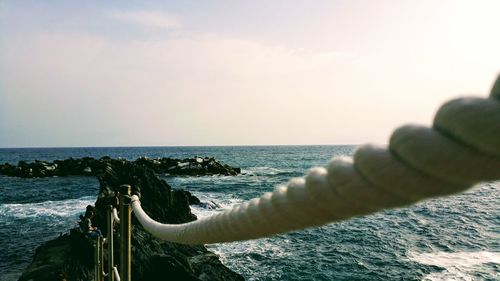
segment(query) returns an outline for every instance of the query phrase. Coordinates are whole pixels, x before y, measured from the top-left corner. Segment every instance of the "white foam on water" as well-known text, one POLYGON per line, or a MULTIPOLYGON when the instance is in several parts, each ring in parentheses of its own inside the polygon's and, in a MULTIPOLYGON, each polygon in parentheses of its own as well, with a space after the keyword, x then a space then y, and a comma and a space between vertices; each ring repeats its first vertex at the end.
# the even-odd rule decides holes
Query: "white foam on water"
POLYGON ((265 238, 263 239, 249 240, 245 241, 207 245, 208 248, 221 255, 226 262, 230 259, 232 255, 245 254, 245 255, 250 253, 259 254, 265 257, 270 258, 270 257, 275 258, 290 256, 292 254, 288 251, 285 251, 285 249, 270 238, 265 238))
MULTIPOLYGON (((258 259, 265 259, 285 257, 291 255, 290 251, 286 251, 286 240, 281 243, 277 243, 275 238, 265 238, 263 239, 226 243, 214 244, 206 245, 209 249, 218 255, 223 263, 238 272, 250 275, 255 275, 255 272, 250 269, 261 265, 258 259)), ((231 197, 228 195, 217 193, 209 193, 197 194, 193 194, 198 197, 201 202, 213 202, 222 207, 214 209, 192 205, 191 210, 199 219, 210 216, 228 209, 245 202, 245 200, 231 197)), ((270 268, 266 268, 266 277, 277 280, 281 269, 270 268)), ((252 277, 250 280, 254 280, 252 277)))
POLYGON ((207 248, 217 254, 220 258, 223 264, 247 277, 249 281, 264 280, 280 280, 283 273, 284 268, 279 266, 275 266, 274 263, 284 259, 293 255, 293 253, 287 250, 286 242, 282 241, 278 241, 274 238, 265 238, 263 239, 226 243, 214 244, 207 245, 207 248), (256 272, 255 268, 261 269, 256 272))
POLYGON ((423 280, 435 281, 440 280, 465 280, 463 281, 475 280, 471 273, 473 271, 478 270, 479 266, 489 263, 500 264, 500 252, 477 251, 479 252, 455 252, 451 253, 447 252, 421 253, 413 253, 411 252, 407 255, 410 260, 417 262, 421 264, 437 266, 445 269, 442 272, 432 273, 424 277, 423 280))
POLYGON ((452 281, 450 280, 457 281, 459 280, 464 281, 473 281, 477 280, 466 271, 461 269, 455 268, 450 268, 448 269, 447 269, 442 272, 436 273, 432 273, 423 277, 422 281, 452 281))
POLYGON ((0 204, 0 221, 7 219, 16 219, 48 217, 69 217, 85 211, 86 206, 95 202, 95 196, 87 196, 82 198, 57 201, 46 201, 37 203, 15 204, 0 204))
POLYGON ((244 200, 238 198, 226 197, 220 195, 222 194, 214 193, 207 193, 199 194, 195 193, 194 195, 199 198, 202 203, 210 203, 208 204, 214 203, 221 208, 209 208, 196 205, 190 206, 192 211, 198 218, 202 218, 210 216, 228 209, 230 209, 236 205, 240 204, 244 202, 244 200))
MULTIPOLYGON (((176 187, 186 185, 194 185, 203 186, 204 184, 208 184, 213 185, 211 184, 224 183, 238 181, 240 177, 234 176, 229 176, 217 175, 197 177, 175 176, 164 175, 167 177, 163 178, 170 184, 176 187)), ((190 188, 188 188, 191 192, 190 188)))
POLYGON ((284 170, 271 167, 263 166, 258 166, 256 167, 252 167, 244 168, 242 169, 242 173, 252 175, 276 175, 283 172, 287 172, 284 170))
POLYGON ((277 243, 275 239, 265 238, 263 239, 226 243, 214 244, 206 245, 208 249, 218 255, 222 263, 235 271, 247 276, 249 281, 262 280, 263 278, 267 280, 279 280, 279 278, 283 273, 283 268, 272 265, 274 263, 263 263, 263 261, 276 261, 292 255, 292 252, 286 250, 286 245, 282 243, 277 243), (260 270, 256 272, 255 268, 260 268, 260 270))

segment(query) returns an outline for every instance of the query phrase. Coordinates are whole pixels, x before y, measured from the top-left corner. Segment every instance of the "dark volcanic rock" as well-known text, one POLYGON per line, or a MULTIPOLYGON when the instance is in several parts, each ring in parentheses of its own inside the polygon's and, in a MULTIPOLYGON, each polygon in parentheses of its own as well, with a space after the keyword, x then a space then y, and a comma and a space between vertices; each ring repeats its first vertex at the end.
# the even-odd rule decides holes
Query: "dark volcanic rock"
MULTIPOLYGON (((48 162, 35 160, 35 162, 29 163, 21 161, 16 165, 12 165, 8 163, 0 164, 0 174, 16 177, 26 178, 41 177, 64 176, 76 175, 83 176, 89 176, 96 175, 96 171, 99 171, 108 161, 114 160, 109 157, 104 157, 97 159, 89 157, 78 159, 71 158, 64 160, 56 160, 53 162, 48 162)), ((213 158, 203 158, 199 157, 182 159, 166 158, 159 158, 153 159, 142 157, 134 161, 135 164, 150 168, 157 173, 166 173, 172 175, 203 176, 208 175, 236 175, 241 173, 241 169, 221 163, 213 158)), ((117 159, 117 161, 126 161, 117 159)))
POLYGON ((186 191, 186 194, 188 199, 189 205, 196 205, 201 204, 201 203, 200 199, 193 195, 188 191, 186 191))
POLYGON ((80 232, 76 229, 71 229, 70 233, 47 242, 37 248, 32 262, 23 273, 19 280, 21 281, 28 280, 32 280, 36 281, 41 280, 60 280, 56 278, 62 273, 69 276, 69 280, 93 280, 94 276, 93 267, 93 247, 90 241, 80 232))
POLYGON ((150 159, 150 158, 143 157, 137 159, 135 163, 152 169, 158 173, 165 173, 173 175, 188 175, 192 176, 209 175, 236 175, 240 173, 242 169, 223 164, 211 157, 207 157, 203 158, 199 157, 181 159, 163 158, 150 159))
MULTIPOLYGON (((99 180, 100 186, 99 196, 95 204, 96 216, 93 223, 105 232, 106 226, 105 214, 114 191, 119 189, 121 184, 131 184, 133 193, 141 194, 141 204, 146 213, 152 218, 162 223, 182 223, 195 220, 196 216, 190 212, 189 202, 196 202, 197 198, 185 191, 172 189, 165 181, 157 177, 153 169, 144 164, 112 159, 99 160, 99 165, 94 165, 87 163, 99 180)), ((132 215, 132 281, 160 280, 222 280, 227 281, 244 280, 242 276, 230 270, 222 264, 217 256, 209 251, 202 245, 183 245, 160 240, 147 233, 132 215)), ((67 235, 45 243, 37 249, 33 261, 23 274, 19 280, 24 281, 30 280, 39 281, 57 280, 56 278, 62 271, 68 276, 68 280, 90 280, 94 277, 92 241, 84 237, 82 233, 75 229, 67 235)), ((119 245, 115 244, 115 261, 119 261, 119 245)), ((115 242, 119 242, 117 230, 115 231, 115 242)), ((74 171, 79 171, 81 166, 74 166, 74 171)))

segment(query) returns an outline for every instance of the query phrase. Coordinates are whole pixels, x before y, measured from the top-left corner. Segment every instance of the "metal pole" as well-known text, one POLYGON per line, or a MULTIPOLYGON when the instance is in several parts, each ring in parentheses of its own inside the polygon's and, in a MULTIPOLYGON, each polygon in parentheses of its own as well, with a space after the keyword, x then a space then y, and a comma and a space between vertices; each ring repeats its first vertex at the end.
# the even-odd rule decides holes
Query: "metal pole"
POLYGON ((94 244, 94 268, 95 276, 94 280, 96 281, 100 281, 99 278, 99 260, 98 262, 99 256, 99 242, 97 239, 94 244))
POLYGON ((131 185, 121 185, 120 206, 120 269, 120 279, 124 281, 131 281, 131 207, 130 203, 131 185))
POLYGON ((114 237, 113 233, 114 225, 113 206, 109 206, 108 210, 107 223, 107 233, 108 265, 108 281, 114 281, 115 278, 113 270, 114 264, 114 240, 113 242, 114 237))
POLYGON ((97 241, 99 245, 99 281, 104 281, 104 242, 103 238, 99 236, 97 241))
POLYGON ((101 237, 97 235, 94 246, 94 253, 95 273, 95 280, 98 281, 103 281, 103 241, 101 237))

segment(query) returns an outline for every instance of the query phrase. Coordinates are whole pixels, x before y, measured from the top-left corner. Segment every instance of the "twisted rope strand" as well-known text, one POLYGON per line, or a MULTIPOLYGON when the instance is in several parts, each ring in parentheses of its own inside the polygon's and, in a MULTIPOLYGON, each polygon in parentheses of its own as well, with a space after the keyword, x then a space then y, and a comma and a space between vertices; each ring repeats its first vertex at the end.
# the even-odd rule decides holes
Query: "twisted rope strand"
POLYGON ((132 208, 137 218, 147 231, 162 239, 185 244, 203 244, 253 239, 324 224, 376 212, 384 209, 405 206, 427 198, 447 195, 463 191, 481 181, 492 181, 500 179, 500 76, 493 87, 489 98, 460 98, 445 103, 436 114, 432 128, 408 125, 396 129, 392 135, 388 147, 381 147, 366 145, 359 147, 352 158, 341 157, 332 159, 325 168, 321 167, 312 168, 305 177, 292 179, 284 186, 279 186, 271 193, 267 193, 224 212, 189 223, 178 225, 162 224, 152 220, 144 211, 137 196, 132 196, 132 208))
POLYGON ((114 220, 115 221, 119 224, 120 223, 120 219, 118 215, 116 207, 115 209, 114 207, 112 211, 114 220))

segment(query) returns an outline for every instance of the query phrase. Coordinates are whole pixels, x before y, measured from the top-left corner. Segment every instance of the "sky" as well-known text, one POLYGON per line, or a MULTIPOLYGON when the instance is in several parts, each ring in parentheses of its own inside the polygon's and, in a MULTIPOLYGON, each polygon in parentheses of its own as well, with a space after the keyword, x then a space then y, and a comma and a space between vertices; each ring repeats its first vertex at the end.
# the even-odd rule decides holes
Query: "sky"
POLYGON ((387 143, 391 133, 397 127, 407 123, 429 125, 440 104, 454 97, 475 95, 486 96, 500 70, 499 1, 372 0, 286 1, 0 1, 0 147, 145 146, 236 145, 275 145, 387 143))

